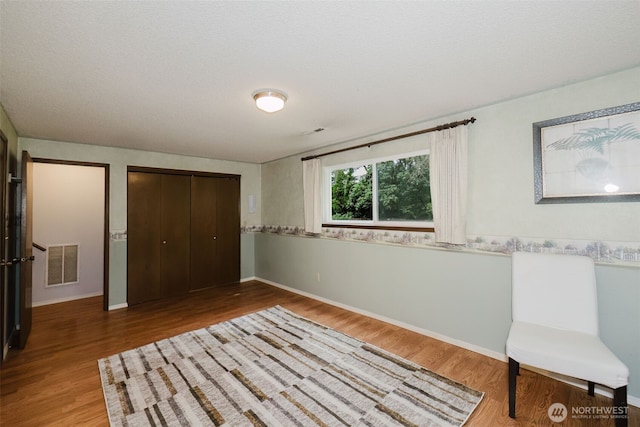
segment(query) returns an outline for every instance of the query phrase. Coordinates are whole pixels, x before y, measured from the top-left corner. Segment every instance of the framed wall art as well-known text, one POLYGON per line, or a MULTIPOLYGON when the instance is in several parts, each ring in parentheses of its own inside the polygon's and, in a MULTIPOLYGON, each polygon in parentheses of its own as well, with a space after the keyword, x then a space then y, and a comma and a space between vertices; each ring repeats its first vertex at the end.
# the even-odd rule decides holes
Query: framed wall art
POLYGON ((534 190, 536 203, 572 203, 640 201, 640 102, 533 123, 534 173, 534 190))

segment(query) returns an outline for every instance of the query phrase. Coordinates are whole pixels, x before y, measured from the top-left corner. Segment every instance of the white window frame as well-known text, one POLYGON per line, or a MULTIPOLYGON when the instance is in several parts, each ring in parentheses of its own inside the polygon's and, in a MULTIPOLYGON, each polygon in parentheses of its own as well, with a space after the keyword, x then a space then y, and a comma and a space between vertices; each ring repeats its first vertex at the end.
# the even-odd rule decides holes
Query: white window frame
POLYGON ((429 155, 429 150, 426 149, 417 151, 367 159, 332 165, 323 167, 323 190, 322 194, 323 206, 323 223, 334 226, 371 226, 383 228, 387 227, 430 228, 434 227, 433 221, 379 221, 378 210, 378 193, 377 170, 376 164, 379 163, 424 155, 429 155), (373 169, 372 192, 372 220, 336 220, 332 219, 332 211, 331 176, 334 171, 351 168, 356 169, 366 165, 371 165, 373 169))

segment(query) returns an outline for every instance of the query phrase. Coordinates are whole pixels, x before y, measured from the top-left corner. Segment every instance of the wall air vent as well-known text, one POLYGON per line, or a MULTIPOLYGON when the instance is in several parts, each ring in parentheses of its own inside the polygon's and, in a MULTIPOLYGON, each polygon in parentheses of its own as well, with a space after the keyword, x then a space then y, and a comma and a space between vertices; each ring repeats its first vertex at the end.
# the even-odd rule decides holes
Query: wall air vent
POLYGON ((56 286, 70 284, 78 282, 79 256, 79 244, 70 244, 68 245, 51 245, 47 247, 47 286, 56 286))

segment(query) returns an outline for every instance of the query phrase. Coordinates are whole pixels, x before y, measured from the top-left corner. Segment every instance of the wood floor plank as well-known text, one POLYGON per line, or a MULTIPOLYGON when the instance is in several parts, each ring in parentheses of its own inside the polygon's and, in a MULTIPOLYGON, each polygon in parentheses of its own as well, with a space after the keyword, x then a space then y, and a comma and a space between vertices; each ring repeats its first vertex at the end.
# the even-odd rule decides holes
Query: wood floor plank
MULTIPOLYGON (((312 299, 255 281, 196 292, 170 301, 157 301, 110 312, 102 312, 102 298, 98 297, 34 308, 32 332, 25 350, 11 350, 0 372, 0 426, 107 426, 108 422, 97 365, 98 359, 159 340, 277 305, 282 306, 301 315, 395 353, 438 373, 486 393, 483 400, 468 422, 468 426, 552 426, 547 414, 550 403, 560 402, 569 407, 610 407, 612 400, 598 395, 591 397, 583 390, 523 369, 518 380, 517 421, 508 418, 507 363, 395 326, 312 299)), ((613 420, 573 420, 569 417, 563 426, 613 426, 613 420)), ((640 408, 630 407, 629 426, 640 426, 640 408)))

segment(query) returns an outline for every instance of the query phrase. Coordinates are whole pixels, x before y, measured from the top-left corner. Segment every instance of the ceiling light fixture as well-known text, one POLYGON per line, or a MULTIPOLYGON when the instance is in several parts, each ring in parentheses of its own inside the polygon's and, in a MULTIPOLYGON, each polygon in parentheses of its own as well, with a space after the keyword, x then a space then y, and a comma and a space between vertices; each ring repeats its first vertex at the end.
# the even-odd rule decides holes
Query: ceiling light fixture
POLYGON ((252 96, 255 101, 257 108, 263 111, 270 113, 279 111, 283 108, 285 103, 287 99, 287 95, 283 92, 275 89, 261 89, 254 92, 252 96))

